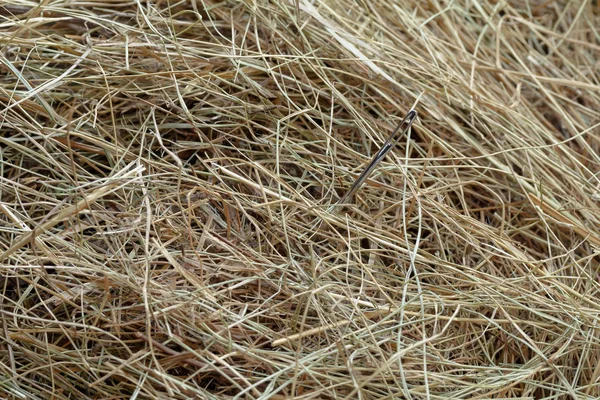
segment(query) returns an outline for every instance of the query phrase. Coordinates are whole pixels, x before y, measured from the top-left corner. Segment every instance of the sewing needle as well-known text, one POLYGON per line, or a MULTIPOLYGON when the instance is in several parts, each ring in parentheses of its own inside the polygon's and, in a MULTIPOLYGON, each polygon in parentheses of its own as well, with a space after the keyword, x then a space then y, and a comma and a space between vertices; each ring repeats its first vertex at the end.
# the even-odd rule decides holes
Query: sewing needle
POLYGON ((336 203, 331 206, 328 211, 332 210, 337 206, 345 204, 347 200, 351 199, 352 197, 367 179, 379 163, 389 153, 399 140, 409 129, 417 116, 417 111, 413 109, 408 112, 402 121, 387 139, 379 150, 373 157, 371 161, 365 169, 356 180, 344 196, 336 203))

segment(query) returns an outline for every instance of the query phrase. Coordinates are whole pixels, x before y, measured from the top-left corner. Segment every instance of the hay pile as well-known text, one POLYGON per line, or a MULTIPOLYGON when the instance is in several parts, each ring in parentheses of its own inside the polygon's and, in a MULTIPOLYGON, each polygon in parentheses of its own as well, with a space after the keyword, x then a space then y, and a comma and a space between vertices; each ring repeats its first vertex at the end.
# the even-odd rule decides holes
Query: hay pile
POLYGON ((283 399, 516 398, 589 399, 600 397, 600 71, 600 10, 596 1, 305 1, 107 1, 1 1, 0 227, 1 289, 0 391, 4 398, 27 399, 181 399, 196 398, 283 399), (398 122, 414 106, 420 118, 346 206, 329 209, 345 193, 398 122))

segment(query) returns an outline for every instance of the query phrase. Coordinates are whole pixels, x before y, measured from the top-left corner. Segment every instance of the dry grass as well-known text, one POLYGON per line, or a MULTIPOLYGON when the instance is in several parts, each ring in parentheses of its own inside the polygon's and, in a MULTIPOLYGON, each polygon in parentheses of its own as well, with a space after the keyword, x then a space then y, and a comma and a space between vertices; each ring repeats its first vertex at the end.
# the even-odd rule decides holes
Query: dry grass
POLYGON ((0 105, 0 217, 1 299, 0 388, 3 398, 28 399, 144 398, 335 399, 506 398, 591 399, 600 397, 600 8, 597 1, 322 1, 116 1, 0 1, 0 105), (328 209, 345 193, 393 128, 413 105, 420 118, 345 208, 328 209))

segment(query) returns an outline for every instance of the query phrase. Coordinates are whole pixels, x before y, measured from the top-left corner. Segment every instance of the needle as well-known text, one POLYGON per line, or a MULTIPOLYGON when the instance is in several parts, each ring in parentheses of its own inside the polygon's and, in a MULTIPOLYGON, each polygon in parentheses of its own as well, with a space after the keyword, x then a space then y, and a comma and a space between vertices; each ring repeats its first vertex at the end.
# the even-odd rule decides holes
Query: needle
POLYGON ((330 211, 337 206, 344 204, 355 194, 360 187, 367 179, 379 163, 387 155, 400 139, 409 129, 417 116, 417 111, 413 109, 408 112, 402 121, 389 137, 387 139, 383 145, 374 156, 369 164, 353 184, 346 194, 336 203, 330 207, 328 211, 330 211))

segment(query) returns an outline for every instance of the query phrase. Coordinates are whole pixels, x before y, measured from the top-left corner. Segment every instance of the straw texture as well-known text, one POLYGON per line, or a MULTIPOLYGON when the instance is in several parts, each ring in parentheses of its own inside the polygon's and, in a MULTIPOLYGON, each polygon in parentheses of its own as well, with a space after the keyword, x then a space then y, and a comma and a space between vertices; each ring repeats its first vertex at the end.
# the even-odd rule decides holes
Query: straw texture
POLYGON ((600 10, 597 1, 383 1, 207 1, 18 0, 0 2, 0 393, 4 399, 432 399, 449 398, 592 399, 600 397, 600 10), (406 113, 414 107, 420 117, 345 206, 332 212, 329 207, 341 199, 406 113))

